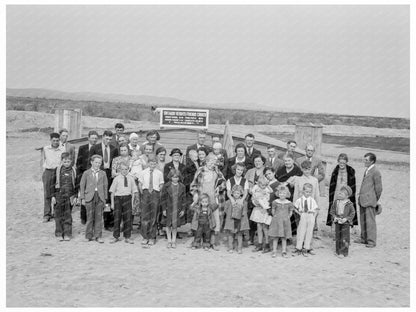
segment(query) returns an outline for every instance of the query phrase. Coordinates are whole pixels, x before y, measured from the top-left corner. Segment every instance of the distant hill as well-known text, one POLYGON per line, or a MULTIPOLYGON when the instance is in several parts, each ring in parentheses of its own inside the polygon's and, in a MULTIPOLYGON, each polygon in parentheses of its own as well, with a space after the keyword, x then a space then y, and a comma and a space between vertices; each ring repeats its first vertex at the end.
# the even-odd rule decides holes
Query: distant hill
MULTIPOLYGON (((295 125, 301 123, 320 123, 326 125, 341 125, 399 129, 410 129, 410 120, 401 118, 337 115, 285 112, 265 111, 259 111, 239 109, 229 109, 210 108, 209 121, 210 124, 224 124, 228 120, 231 124, 254 125, 295 125)), ((6 110, 34 111, 52 113, 58 108, 69 109, 82 109, 83 115, 99 117, 116 118, 128 120, 148 121, 159 122, 159 115, 150 109, 155 103, 142 104, 105 101, 83 100, 55 99, 36 97, 26 97, 12 96, 8 95, 6 98, 6 110)), ((175 105, 178 107, 188 107, 184 105, 175 105)))
MULTIPOLYGON (((162 97, 143 95, 136 95, 114 94, 87 92, 69 92, 47 89, 22 89, 6 88, 6 96, 38 98, 55 99, 81 101, 115 102, 124 103, 144 104, 163 107, 168 106, 182 107, 215 108, 239 109, 256 110, 262 110, 254 103, 205 103, 188 101, 170 97, 162 97)), ((292 108, 282 108, 275 106, 272 111, 284 111, 293 112, 292 108)), ((300 111, 305 112, 312 113, 307 111, 300 111)))

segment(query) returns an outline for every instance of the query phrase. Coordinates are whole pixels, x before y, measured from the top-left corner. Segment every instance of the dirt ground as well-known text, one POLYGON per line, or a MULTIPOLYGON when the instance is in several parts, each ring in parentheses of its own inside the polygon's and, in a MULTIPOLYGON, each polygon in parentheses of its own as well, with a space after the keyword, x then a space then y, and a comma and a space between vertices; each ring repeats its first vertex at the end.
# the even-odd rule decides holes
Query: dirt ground
MULTIPOLYGON (((409 155, 398 154, 391 152, 376 151, 378 158, 391 160, 378 166, 382 174, 384 188, 381 201, 384 208, 383 213, 377 217, 378 235, 378 246, 370 250, 363 245, 351 244, 349 258, 339 259, 333 255, 335 246, 329 229, 324 223, 327 211, 328 197, 322 197, 320 204, 322 208, 319 219, 321 240, 314 241, 315 256, 282 258, 279 251, 277 258, 271 258, 271 254, 252 253, 252 247, 244 248, 242 255, 226 253, 225 241, 221 245, 219 251, 190 250, 191 238, 178 239, 178 249, 167 249, 165 238, 160 238, 155 246, 149 249, 140 248, 140 236, 134 226, 134 246, 122 242, 112 245, 108 243, 112 236, 111 232, 103 231, 104 244, 82 242, 85 226, 81 225, 78 210, 73 212, 73 239, 69 242, 57 242, 54 238, 54 222, 42 223, 43 209, 43 192, 40 167, 40 153, 34 148, 48 144, 48 137, 45 133, 17 132, 11 120, 7 125, 7 206, 6 291, 7 307, 247 307, 408 307, 410 303, 410 242, 409 237, 410 221, 410 196, 409 155), (393 164, 396 157, 401 160, 399 165, 393 164)), ((351 164, 355 169, 359 188, 364 170, 360 158, 366 151, 358 149, 351 151, 351 164)), ((333 170, 336 155, 343 149, 335 145, 324 145, 325 156, 334 158, 334 162, 328 163, 327 176, 333 170)), ((357 228, 353 231, 352 240, 360 234, 357 228)))

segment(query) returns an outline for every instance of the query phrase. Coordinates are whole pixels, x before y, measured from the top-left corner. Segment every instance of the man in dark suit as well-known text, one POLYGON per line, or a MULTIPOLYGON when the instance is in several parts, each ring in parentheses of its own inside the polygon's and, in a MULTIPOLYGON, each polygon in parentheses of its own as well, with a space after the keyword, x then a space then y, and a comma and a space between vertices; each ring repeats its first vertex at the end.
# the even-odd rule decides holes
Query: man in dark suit
POLYGON ((125 129, 124 125, 120 123, 116 123, 114 129, 115 127, 115 135, 113 135, 111 140, 110 143, 111 144, 117 148, 119 147, 119 141, 120 137, 124 134, 125 129))
POLYGON ((253 134, 250 133, 245 136, 245 153, 251 163, 254 163, 254 159, 256 155, 261 155, 261 152, 258 150, 254 148, 254 144, 255 138, 253 134))
MULTIPOLYGON (((112 160, 119 155, 117 148, 110 144, 113 135, 111 131, 106 130, 103 134, 101 143, 95 145, 91 148, 89 153, 90 157, 94 155, 98 155, 102 156, 103 160, 100 169, 105 171, 107 176, 108 182, 108 189, 110 188, 112 181, 111 174, 111 170, 112 160)), ((110 207, 110 196, 108 196, 105 210, 103 214, 104 220, 104 228, 107 230, 112 231, 112 229, 114 222, 113 214, 110 207)))
POLYGON ((205 145, 206 133, 205 131, 199 131, 197 134, 197 143, 192 145, 188 146, 186 150, 185 164, 189 163, 189 161, 191 161, 189 157, 189 151, 192 150, 196 150, 196 152, 199 148, 204 147, 207 151, 208 153, 212 152, 212 148, 207 145, 205 145))
POLYGON ((284 161, 278 158, 276 150, 276 147, 272 145, 269 145, 267 148, 267 158, 265 163, 265 167, 273 168, 274 172, 275 172, 282 167, 284 167, 284 161))
POLYGON ((378 201, 382 192, 382 181, 380 171, 375 167, 376 155, 372 153, 368 153, 364 155, 364 161, 366 169, 364 175, 359 194, 358 200, 360 207, 360 218, 361 238, 354 242, 365 244, 367 248, 372 248, 376 246, 376 219, 378 201))
MULTIPOLYGON (((89 165, 89 153, 91 149, 96 143, 98 139, 98 133, 92 129, 88 134, 88 143, 79 147, 78 154, 76 162, 77 174, 77 183, 79 184, 83 173, 88 169, 89 165)), ((87 217, 86 209, 85 205, 81 205, 80 212, 81 223, 86 225, 87 217)))

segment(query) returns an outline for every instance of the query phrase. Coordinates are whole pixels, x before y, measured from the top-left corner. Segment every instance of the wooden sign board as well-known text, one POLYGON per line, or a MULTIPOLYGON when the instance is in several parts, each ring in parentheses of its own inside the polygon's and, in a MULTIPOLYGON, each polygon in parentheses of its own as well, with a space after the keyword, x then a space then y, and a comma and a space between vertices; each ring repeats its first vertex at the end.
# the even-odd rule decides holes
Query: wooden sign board
POLYGON ((160 108, 160 128, 193 128, 206 129, 208 128, 209 114, 209 110, 195 109, 173 108, 160 108))

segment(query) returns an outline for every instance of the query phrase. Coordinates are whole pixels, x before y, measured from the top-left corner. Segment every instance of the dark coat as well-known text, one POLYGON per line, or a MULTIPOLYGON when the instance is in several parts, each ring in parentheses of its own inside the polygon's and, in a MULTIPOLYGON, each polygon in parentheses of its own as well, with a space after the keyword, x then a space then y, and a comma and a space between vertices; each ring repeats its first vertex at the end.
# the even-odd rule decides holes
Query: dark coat
MULTIPOLYGON (((162 211, 166 211, 166 217, 162 218, 162 224, 166 224, 168 225, 172 224, 173 200, 173 195, 171 185, 173 183, 169 182, 164 184, 161 192, 161 203, 162 211)), ((186 223, 185 222, 185 212, 187 203, 185 190, 185 186, 181 183, 179 183, 177 209, 177 228, 186 223), (179 214, 182 210, 184 214, 180 219, 179 214)))
POLYGON ((187 188, 188 190, 190 185, 194 179, 197 168, 194 162, 190 161, 191 162, 188 162, 184 168, 184 180, 183 182, 187 188))
MULTIPOLYGON (((276 171, 275 175, 276 179, 280 182, 286 182, 290 177, 295 176, 302 176, 303 174, 302 170, 295 164, 294 163, 294 167, 288 174, 286 171, 286 166, 282 167, 276 171)), ((291 201, 293 201, 294 186, 293 186, 289 184, 287 186, 290 192, 290 198, 287 198, 291 201)))
MULTIPOLYGON (((352 203, 355 210, 355 215, 353 219, 353 223, 350 225, 358 225, 357 213, 356 204, 356 185, 355 170, 350 166, 346 164, 347 176, 347 185, 351 188, 352 192, 352 196, 349 198, 352 203)), ((330 211, 334 201, 335 193, 339 170, 339 164, 334 169, 331 176, 329 188, 329 203, 327 219, 326 225, 331 226, 332 224, 332 216, 330 215, 330 211)))
MULTIPOLYGON (((103 157, 104 158, 102 147, 102 143, 98 143, 91 148, 89 154, 89 158, 90 158, 94 155, 99 155, 103 157)), ((109 157, 110 169, 111 171, 112 162, 115 157, 119 156, 119 153, 117 148, 110 144, 109 143, 110 149, 110 153, 109 157)), ((104 168, 104 161, 103 159, 100 169, 103 170, 104 168)), ((89 159, 88 161, 88 168, 92 167, 91 166, 91 163, 89 159)))
MULTIPOLYGON (((164 181, 169 181, 168 176, 170 171, 175 168, 173 162, 173 161, 170 162, 165 164, 163 173, 164 175, 164 181)), ((183 182, 184 178, 185 165, 181 163, 179 163, 179 167, 178 167, 181 174, 182 174, 182 178, 181 182, 183 182)))
MULTIPOLYGON (((191 224, 191 229, 195 231, 198 229, 198 222, 199 216, 201 212, 201 207, 198 205, 195 206, 197 207, 192 207, 191 205, 191 210, 192 208, 194 212, 193 217, 191 224)), ((214 230, 216 226, 216 223, 212 207, 209 207, 208 209, 208 213, 209 225, 211 230, 214 230)))
POLYGON ((343 214, 339 215, 336 212, 337 205, 338 201, 334 201, 334 202, 329 211, 333 221, 334 216, 335 217, 342 218, 346 218, 348 223, 352 226, 352 224, 355 214, 355 209, 352 202, 350 201, 347 202, 344 208, 344 210, 343 214))
POLYGON ((254 160, 255 156, 260 155, 261 155, 261 151, 256 149, 253 146, 253 149, 251 155, 248 155, 247 147, 245 147, 245 154, 246 158, 249 158, 251 163, 253 163, 253 167, 254 165, 254 160))
POLYGON ((78 150, 78 154, 76 163, 77 173, 78 175, 82 175, 82 173, 88 169, 89 153, 89 144, 84 144, 86 145, 81 145, 78 150))

